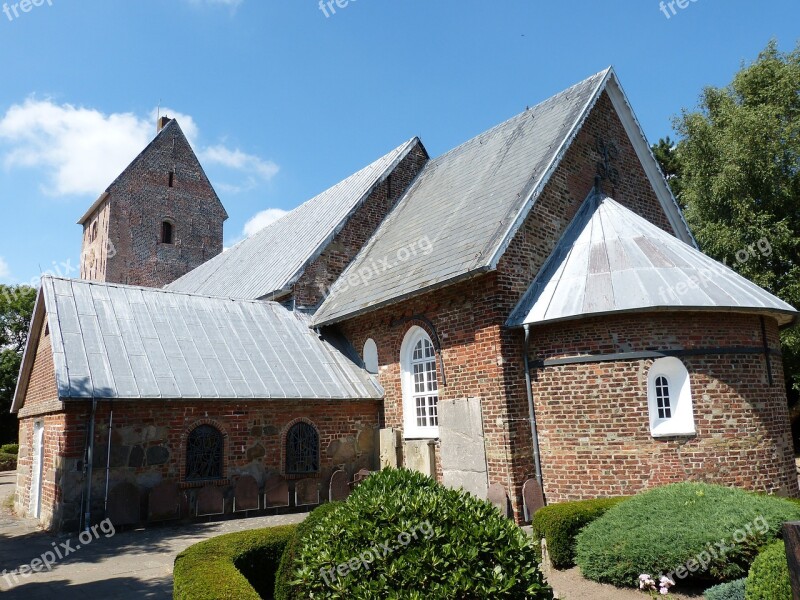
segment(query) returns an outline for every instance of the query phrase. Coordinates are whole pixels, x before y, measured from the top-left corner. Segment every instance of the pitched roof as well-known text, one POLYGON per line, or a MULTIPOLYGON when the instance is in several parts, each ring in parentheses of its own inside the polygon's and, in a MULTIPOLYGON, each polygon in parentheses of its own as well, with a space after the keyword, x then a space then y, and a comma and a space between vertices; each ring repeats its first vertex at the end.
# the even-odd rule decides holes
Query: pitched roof
POLYGON ((794 321, 798 314, 793 307, 687 244, 677 239, 647 220, 608 197, 593 193, 584 203, 529 289, 506 323, 510 326, 552 322, 622 312, 681 311, 724 311, 773 314, 783 326, 794 321))
MULTIPOLYGON (((76 224, 83 225, 103 203, 115 187, 126 179, 133 170, 143 162, 147 161, 154 153, 162 149, 169 151, 173 148, 173 140, 178 137, 181 143, 187 145, 191 150, 191 145, 176 119, 171 119, 157 134, 153 139, 114 180, 81 217, 76 224)), ((220 205, 226 220, 228 216, 196 155, 192 149, 191 159, 195 162, 195 166, 207 185, 213 193, 216 200, 220 205)))
POLYGON ((344 225, 347 220, 372 192, 420 142, 418 138, 413 138, 353 175, 303 204, 272 224, 168 285, 171 290, 220 296, 252 299, 282 295, 302 274, 306 266, 320 254, 344 225))
POLYGON ((112 284, 44 277, 39 300, 13 408, 18 411, 26 393, 27 377, 45 315, 49 328, 58 389, 60 398, 181 399, 380 399, 384 393, 373 377, 312 331, 305 317, 298 316, 275 302, 224 299, 112 284))
POLYGON ((689 241, 691 237, 613 72, 607 69, 482 134, 427 164, 413 185, 340 279, 344 283, 336 287, 314 316, 314 325, 327 325, 496 268, 497 264, 603 91, 608 91, 663 206, 678 235, 689 241), (369 278, 359 279, 350 275, 369 272, 369 278))

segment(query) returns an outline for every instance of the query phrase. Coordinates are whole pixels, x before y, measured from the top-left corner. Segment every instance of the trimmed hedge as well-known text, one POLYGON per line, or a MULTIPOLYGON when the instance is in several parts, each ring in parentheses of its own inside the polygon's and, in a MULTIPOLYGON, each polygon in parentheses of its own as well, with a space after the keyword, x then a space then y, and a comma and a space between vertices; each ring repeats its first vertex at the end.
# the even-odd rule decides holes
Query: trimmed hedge
POLYGON ((11 471, 16 470, 17 466, 17 454, 12 454, 4 453, 0 452, 0 471, 11 471))
POLYGON ((745 600, 793 600, 785 546, 783 540, 777 540, 768 546, 757 556, 752 565, 745 584, 745 600))
MULTIPOLYGON (((570 568, 574 566, 576 547, 576 537, 581 529, 601 516, 614 506, 627 499, 627 497, 613 497, 582 501, 561 503, 544 507, 536 512, 532 521, 532 533, 535 540, 546 539, 549 556, 554 567, 560 569, 570 568)), ((537 544, 537 555, 541 555, 541 548, 537 544)))
POLYGON ((576 561, 585 576, 590 579, 623 587, 635 587, 640 573, 666 574, 674 578, 678 584, 688 578, 709 583, 730 581, 745 576, 760 548, 777 537, 783 522, 800 519, 800 506, 780 498, 760 495, 721 486, 698 483, 680 483, 651 490, 634 497, 608 510, 606 514, 589 525, 578 535, 576 561), (721 542, 725 544, 724 552, 715 545, 721 542))
POLYGON ((278 527, 239 532, 220 536, 195 544, 179 554, 175 559, 173 597, 177 600, 258 600, 271 597, 275 582, 275 577, 281 556, 286 546, 295 533, 296 525, 278 527))
POLYGON ((19 445, 15 443, 5 444, 0 447, 0 453, 5 454, 9 454, 18 455, 19 445))
POLYGON ((279 565, 275 581, 274 600, 304 600, 290 584, 296 578, 295 571, 296 556, 302 539, 306 537, 313 528, 341 506, 344 502, 329 502, 316 508, 297 527, 294 534, 283 552, 279 565))
POLYGON ((734 581, 717 585, 708 589, 704 593, 705 600, 745 600, 745 583, 746 579, 742 578, 734 581))
POLYGON ((452 490, 419 473, 406 470, 385 469, 370 476, 351 495, 343 505, 316 524, 299 543, 296 593, 302 598, 363 600, 377 598, 481 600, 487 598, 528 600, 553 599, 552 589, 544 582, 535 556, 533 540, 511 521, 503 517, 490 503, 476 498, 461 490, 452 490))

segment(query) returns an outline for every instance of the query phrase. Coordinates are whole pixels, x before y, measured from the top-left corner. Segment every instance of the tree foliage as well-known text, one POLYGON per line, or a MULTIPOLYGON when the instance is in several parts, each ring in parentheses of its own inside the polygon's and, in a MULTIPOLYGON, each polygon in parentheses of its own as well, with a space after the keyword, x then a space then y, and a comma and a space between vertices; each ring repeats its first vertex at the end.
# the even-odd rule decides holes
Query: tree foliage
POLYGON ((13 397, 35 303, 37 291, 29 286, 12 286, 0 285, 0 442, 16 441, 18 432, 16 416, 9 413, 13 397))
MULTIPOLYGON (((652 148, 685 212, 688 222, 702 250, 796 307, 800 307, 800 43, 792 53, 781 53, 773 40, 753 63, 742 67, 729 85, 723 88, 707 87, 701 94, 699 110, 684 110, 674 125, 681 138, 677 145, 663 139, 652 148)), ((800 390, 800 330, 793 328, 784 331, 782 338, 787 378, 800 390)))

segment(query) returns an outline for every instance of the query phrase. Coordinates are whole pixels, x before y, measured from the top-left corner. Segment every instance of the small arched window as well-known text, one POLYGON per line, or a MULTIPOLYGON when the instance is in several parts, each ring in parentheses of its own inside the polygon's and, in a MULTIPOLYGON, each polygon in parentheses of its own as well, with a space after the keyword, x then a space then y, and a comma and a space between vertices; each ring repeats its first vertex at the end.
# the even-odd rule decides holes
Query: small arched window
POLYGON ((401 359, 404 421, 404 434, 406 438, 435 438, 439 436, 438 421, 438 398, 439 400, 436 354, 433 344, 428 334, 421 327, 413 327, 408 331, 401 347, 401 359))
POLYGON ((166 220, 162 222, 161 231, 161 242, 164 244, 174 244, 174 231, 173 224, 166 220))
POLYGON ((200 425, 191 431, 187 439, 186 456, 186 481, 197 481, 223 479, 224 455, 224 436, 218 429, 210 425, 200 425))
POLYGON ((291 427, 287 433, 286 440, 286 473, 299 475, 304 474, 313 474, 319 472, 320 468, 319 436, 315 427, 305 422, 298 422, 291 427))
POLYGON ((363 358, 366 370, 372 374, 377 374, 379 369, 378 353, 377 346, 374 340, 370 338, 365 342, 363 352, 363 358))
POLYGON ((689 373, 684 364, 678 359, 674 357, 667 357, 656 360, 651 367, 648 376, 648 401, 651 433, 653 437, 692 435, 696 434, 695 427, 692 396, 689 373))

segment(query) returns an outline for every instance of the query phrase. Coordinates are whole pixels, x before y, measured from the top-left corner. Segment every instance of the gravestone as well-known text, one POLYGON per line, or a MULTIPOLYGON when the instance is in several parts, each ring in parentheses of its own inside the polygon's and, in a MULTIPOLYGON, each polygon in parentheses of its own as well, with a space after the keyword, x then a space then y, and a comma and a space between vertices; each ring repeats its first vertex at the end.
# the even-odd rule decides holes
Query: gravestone
POLYGON ((152 489, 149 494, 148 511, 148 521, 162 521, 180 518, 181 493, 178 484, 174 482, 161 482, 152 489))
POLYGON ((320 503, 319 482, 317 479, 305 479, 295 482, 295 506, 305 506, 316 505, 320 503))
POLYGON ((492 483, 488 489, 488 501, 495 506, 502 515, 506 517, 511 516, 508 497, 505 488, 501 485, 497 483, 492 483))
POLYGON ((398 468, 403 463, 400 459, 400 450, 401 446, 400 437, 400 432, 392 428, 380 429, 379 438, 379 465, 381 469, 388 468, 398 468))
POLYGON ((107 516, 115 526, 133 525, 139 523, 140 519, 140 494, 139 489, 135 484, 128 482, 124 482, 115 486, 109 494, 108 503, 108 512, 107 516))
POLYGON ((481 403, 479 397, 453 400, 440 400, 438 407, 439 413, 440 453, 444 485, 454 489, 462 489, 481 499, 486 499, 488 492, 488 476, 481 403))
POLYGON ((270 473, 266 479, 264 487, 264 508, 285 507, 289 506, 289 491, 288 484, 283 477, 276 473, 270 473))
POLYGON ((403 443, 404 466, 411 470, 417 471, 429 477, 435 477, 435 443, 430 440, 410 440, 403 443))
POLYGON ((199 516, 224 514, 224 508, 225 504, 223 491, 221 487, 212 485, 207 485, 199 490, 196 497, 196 515, 199 516))
POLYGON ((350 490, 347 473, 342 470, 337 470, 332 475, 329 487, 329 497, 330 501, 342 501, 346 500, 350 493, 350 490))
POLYGON ((524 483, 522 493, 523 497, 524 517, 526 522, 530 522, 537 511, 545 506, 543 492, 541 487, 536 479, 529 479, 524 483))
POLYGON ((237 479, 234 488, 234 512, 241 512, 259 509, 259 487, 255 478, 249 475, 243 475, 237 479))

